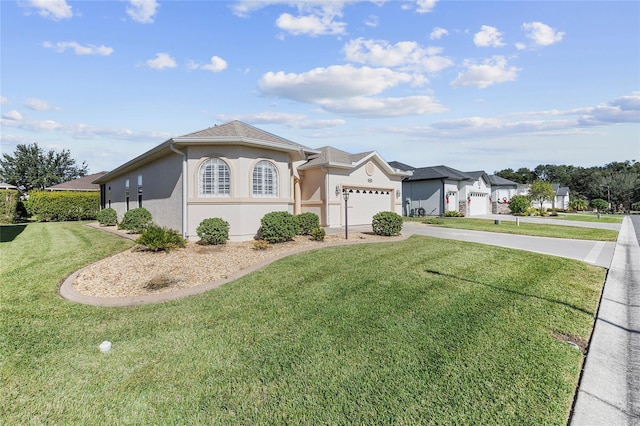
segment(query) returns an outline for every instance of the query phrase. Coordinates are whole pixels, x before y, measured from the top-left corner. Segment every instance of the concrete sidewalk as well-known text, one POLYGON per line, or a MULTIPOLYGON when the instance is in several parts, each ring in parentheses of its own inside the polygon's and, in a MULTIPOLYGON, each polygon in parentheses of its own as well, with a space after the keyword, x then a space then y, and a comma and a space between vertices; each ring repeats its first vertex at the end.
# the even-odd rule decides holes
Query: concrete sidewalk
POLYGON ((640 217, 625 217, 622 225, 605 285, 579 388, 570 423, 575 426, 588 425, 640 425, 640 246, 634 225, 640 229, 640 217))

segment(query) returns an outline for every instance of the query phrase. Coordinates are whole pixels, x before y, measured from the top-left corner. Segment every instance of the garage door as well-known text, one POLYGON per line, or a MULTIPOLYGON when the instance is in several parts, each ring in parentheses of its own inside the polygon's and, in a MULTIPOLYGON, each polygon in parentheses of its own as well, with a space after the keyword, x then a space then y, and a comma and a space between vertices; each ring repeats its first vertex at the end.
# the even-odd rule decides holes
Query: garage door
POLYGON ((478 215, 484 215, 488 214, 488 205, 489 203, 488 194, 478 193, 471 193, 470 198, 469 210, 471 216, 478 215))
POLYGON ((366 224, 370 224, 374 215, 381 211, 390 211, 391 207, 391 202, 392 192, 388 190, 378 189, 362 189, 350 188, 349 191, 350 194, 348 202, 348 221, 350 225, 366 224))

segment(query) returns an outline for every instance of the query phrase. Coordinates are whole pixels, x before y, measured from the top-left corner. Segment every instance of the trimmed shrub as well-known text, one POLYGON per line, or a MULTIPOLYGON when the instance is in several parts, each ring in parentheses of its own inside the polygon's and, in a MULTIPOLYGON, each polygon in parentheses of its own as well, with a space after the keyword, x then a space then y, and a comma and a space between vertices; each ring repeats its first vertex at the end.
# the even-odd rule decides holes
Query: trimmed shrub
POLYGON ((606 200, 597 198, 598 199, 595 199, 591 200, 590 205, 598 211, 604 211, 608 209, 609 208, 609 204, 606 200))
POLYGON ((10 224, 22 222, 26 219, 27 213, 23 203, 19 199, 19 192, 16 190, 8 189, 6 190, 0 190, 0 223, 10 224))
POLYGON ((276 243, 290 241, 297 235, 298 229, 298 223, 294 216, 285 211, 278 211, 265 214, 261 220, 261 226, 258 232, 260 239, 263 239, 270 243, 276 243))
POLYGON ((454 210, 450 210, 450 211, 445 212, 444 217, 464 217, 464 214, 459 211, 454 210))
POLYGON ((100 209, 100 192, 53 191, 30 191, 29 198, 25 205, 30 216, 34 216, 41 221, 59 221, 82 220, 95 220, 100 209))
POLYGON ((315 227, 317 228, 312 229, 310 234, 313 241, 324 241, 324 240, 326 233, 325 229, 324 229, 320 227, 315 227))
POLYGON ((200 239, 201 243, 211 245, 224 244, 229 238, 229 223, 220 218, 208 218, 203 220, 197 228, 196 231, 200 239))
POLYGON ((310 235, 313 230, 320 227, 319 218, 317 214, 310 212, 306 212, 298 215, 296 217, 299 223, 299 232, 298 230, 299 235, 310 235))
POLYGON ((136 239, 136 243, 141 245, 154 252, 161 251, 167 252, 173 249, 181 248, 185 247, 186 242, 184 238, 175 230, 159 226, 154 224, 149 224, 144 230, 140 236, 136 239))
POLYGON ((509 203, 509 208, 512 214, 516 215, 520 215, 525 214, 531 205, 531 200, 528 196, 524 195, 517 195, 512 197, 509 203))
POLYGON ((97 214, 97 220, 101 226, 113 226, 117 225, 117 213, 115 209, 111 208, 106 208, 101 210, 97 214))
POLYGON ((372 225, 373 231, 376 235, 391 236, 400 235, 403 224, 403 220, 401 216, 394 212, 384 211, 376 214, 373 217, 372 225))
POLYGON ((569 204, 569 208, 576 211, 583 211, 587 209, 588 208, 588 204, 586 200, 580 199, 572 199, 569 204))
POLYGON ((152 224, 152 217, 149 211, 144 208, 135 208, 126 212, 123 219, 119 225, 119 229, 127 230, 130 233, 139 234, 143 232, 146 228, 152 224))
POLYGON ((271 246, 270 245, 266 240, 260 239, 258 240, 253 241, 253 249, 256 250, 265 250, 269 248, 271 246))

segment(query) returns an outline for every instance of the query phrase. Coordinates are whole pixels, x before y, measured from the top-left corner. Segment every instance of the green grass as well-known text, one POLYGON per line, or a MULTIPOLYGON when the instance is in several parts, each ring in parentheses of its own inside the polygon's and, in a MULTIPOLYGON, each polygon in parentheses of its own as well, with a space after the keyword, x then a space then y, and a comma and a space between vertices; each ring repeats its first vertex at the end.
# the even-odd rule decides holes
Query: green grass
POLYGON ((566 220, 587 222, 602 223, 622 223, 624 217, 623 215, 601 214, 600 218, 597 217, 597 214, 593 213, 558 213, 558 216, 549 216, 550 219, 559 219, 566 220))
POLYGON ((202 295, 167 303, 126 308, 100 308, 64 301, 55 292, 62 278, 85 264, 131 246, 131 242, 75 223, 29 224, 13 241, 0 244, 0 384, 0 424, 562 424, 566 423, 584 355, 552 336, 556 333, 588 340, 605 274, 604 270, 575 261, 482 245, 415 236, 401 242, 331 248, 288 257, 263 270, 202 295), (105 339, 113 342, 112 352, 100 353, 97 346, 105 339))
POLYGON ((507 220, 502 220, 500 225, 495 225, 494 220, 486 219, 462 218, 430 218, 426 219, 422 218, 421 222, 440 227, 481 231, 545 237, 603 241, 616 241, 619 232, 613 230, 550 224, 529 223, 521 221, 518 227, 515 221, 507 220))

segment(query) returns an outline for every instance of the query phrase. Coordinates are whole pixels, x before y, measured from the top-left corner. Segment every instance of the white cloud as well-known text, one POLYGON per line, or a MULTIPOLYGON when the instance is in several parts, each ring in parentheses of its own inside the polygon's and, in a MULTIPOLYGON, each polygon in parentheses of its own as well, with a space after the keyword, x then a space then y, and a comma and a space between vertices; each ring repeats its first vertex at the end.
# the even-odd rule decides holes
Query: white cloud
POLYGON ((262 93, 269 96, 282 97, 308 103, 314 103, 320 100, 327 99, 345 98, 360 96, 374 95, 402 83, 409 83, 414 79, 410 74, 397 72, 385 68, 355 67, 351 65, 336 65, 325 68, 316 68, 302 74, 278 72, 269 72, 263 75, 259 82, 259 88, 262 93))
POLYGON ((126 10, 127 14, 135 21, 141 23, 147 24, 148 23, 153 23, 154 17, 157 12, 159 5, 156 0, 129 0, 130 5, 126 10))
POLYGON ((0 105, 10 104, 8 103, 10 103, 8 99, 9 98, 3 97, 5 96, 0 96, 0 105))
POLYGON ((435 100, 428 96, 408 96, 410 97, 396 98, 358 97, 354 97, 346 99, 329 99, 320 101, 319 104, 327 111, 340 114, 365 118, 394 117, 439 113, 448 110, 435 100))
POLYGON ((82 45, 74 41, 53 43, 48 41, 43 42, 43 47, 51 49, 54 49, 59 52, 63 52, 67 49, 72 49, 76 55, 91 55, 108 56, 112 54, 114 50, 113 48, 102 45, 101 46, 97 46, 90 44, 86 45, 82 45))
POLYGON ((502 34, 495 27, 484 25, 482 25, 480 31, 474 35, 474 44, 479 47, 499 47, 504 46, 504 42, 502 40, 502 34))
POLYGON ((564 32, 559 32, 555 29, 541 22, 522 23, 522 29, 526 32, 526 36, 533 41, 534 45, 539 46, 547 46, 561 41, 565 34, 564 32))
POLYGON ((434 27, 434 28, 430 34, 430 39, 433 40, 438 40, 442 38, 444 36, 449 34, 447 30, 443 28, 438 27, 434 27))
POLYGON ((151 68, 160 70, 166 68, 175 68, 177 65, 174 59, 167 53, 157 53, 155 59, 150 59, 145 62, 146 65, 151 68))
POLYGON ((373 28, 378 27, 379 23, 379 19, 378 16, 374 15, 370 15, 364 22, 366 26, 373 28))
POLYGON ((16 110, 12 110, 2 115, 2 119, 3 118, 7 120, 17 121, 21 121, 22 119, 22 115, 16 110))
POLYGON ((426 48, 421 47, 418 43, 411 41, 403 41, 392 45, 383 40, 366 40, 362 38, 358 38, 347 43, 344 48, 345 55, 346 59, 350 61, 374 66, 393 67, 400 67, 401 69, 432 72, 437 72, 454 64, 447 57, 437 56, 443 49, 430 47, 426 48))
POLYGON ((212 56, 208 64, 201 65, 195 62, 191 61, 187 66, 190 70, 201 69, 210 71, 215 72, 220 72, 226 69, 228 66, 227 62, 223 59, 217 56, 212 56))
POLYGON ((421 13, 419 14, 429 13, 432 11, 436 4, 438 0, 416 0, 416 12, 421 13))
POLYGON ((36 98, 30 98, 25 102, 25 106, 30 109, 38 111, 43 111, 55 109, 47 102, 36 98))
POLYGON ((45 18, 55 20, 68 19, 72 17, 73 15, 72 7, 66 3, 66 0, 30 0, 25 3, 19 3, 19 4, 37 9, 39 15, 45 18))
POLYGON ((580 114, 579 121, 581 125, 589 126, 605 124, 628 123, 640 123, 640 92, 634 92, 630 95, 617 98, 607 103, 591 108, 584 108, 568 112, 573 113, 580 114))
POLYGON ((278 112, 266 112, 262 113, 237 115, 220 114, 215 117, 224 122, 238 120, 256 125, 265 124, 283 124, 290 128, 305 129, 318 129, 333 128, 343 125, 347 122, 342 119, 310 120, 303 114, 297 114, 278 112))
POLYGON ((277 27, 293 35, 308 35, 314 37, 320 35, 332 35, 345 33, 346 23, 334 21, 334 16, 325 14, 319 15, 294 16, 288 13, 284 13, 279 16, 276 22, 277 27))
POLYGON ((492 58, 486 59, 480 64, 470 60, 465 60, 464 65, 465 71, 459 73, 457 78, 450 84, 455 87, 470 87, 485 88, 495 84, 516 80, 519 69, 513 66, 507 66, 507 60, 502 56, 493 56, 492 58))

